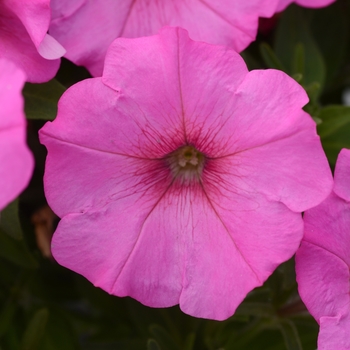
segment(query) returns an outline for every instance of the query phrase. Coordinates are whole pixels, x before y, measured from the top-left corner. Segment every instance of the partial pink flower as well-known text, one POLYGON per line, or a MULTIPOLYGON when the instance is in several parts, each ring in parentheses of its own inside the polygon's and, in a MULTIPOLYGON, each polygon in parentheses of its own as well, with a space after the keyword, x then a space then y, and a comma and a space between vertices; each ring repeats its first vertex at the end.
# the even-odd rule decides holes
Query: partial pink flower
POLYGON ((350 275, 349 271, 350 265, 350 190, 349 186, 350 180, 350 150, 344 148, 339 154, 335 170, 334 189, 330 196, 318 206, 305 212, 304 218, 305 224, 305 234, 301 246, 296 255, 296 266, 297 278, 300 296, 311 314, 320 325, 320 331, 318 339, 318 350, 331 350, 350 349, 350 339, 349 335, 350 325, 350 304, 349 287, 350 275))
POLYGON ((23 98, 21 94, 25 79, 23 71, 19 69, 11 62, 4 59, 0 59, 0 159, 0 210, 2 209, 20 194, 20 193, 27 185, 31 176, 33 168, 33 158, 26 144, 26 123, 23 110, 23 98))
POLYGON ((50 0, 0 0, 0 57, 9 59, 12 61, 26 73, 27 80, 31 82, 44 82, 53 78, 58 70, 60 63, 59 58, 64 55, 65 51, 61 45, 51 36, 47 34, 51 17, 50 0))
POLYGON ((291 3, 295 3, 300 6, 311 8, 318 8, 327 6, 336 1, 334 0, 279 0, 279 1, 276 12, 279 12, 285 10, 291 3))
POLYGON ((248 46, 256 37, 259 17, 269 17, 273 15, 279 0, 251 0, 247 1, 235 0, 161 0, 125 0, 121 1, 109 0, 52 0, 52 22, 50 26, 50 33, 63 44, 67 51, 66 57, 78 65, 85 66, 93 76, 101 76, 102 74, 104 60, 108 47, 116 37, 142 37, 156 34, 164 26, 178 26, 187 29, 192 39, 210 43, 226 45, 235 49, 240 52, 248 46))
POLYGON ((303 232, 301 212, 321 202, 331 191, 332 181, 331 173, 312 120, 301 108, 308 100, 306 93, 295 81, 282 72, 274 70, 248 71, 242 58, 233 50, 190 40, 184 29, 165 28, 156 36, 134 39, 120 38, 113 42, 107 54, 103 77, 83 81, 71 87, 60 99, 57 118, 43 127, 39 135, 48 152, 44 182, 49 205, 62 218, 53 237, 52 252, 59 263, 83 275, 97 286, 116 296, 130 296, 151 307, 168 307, 179 303, 184 312, 194 316, 221 320, 231 316, 249 291, 262 284, 280 263, 290 258, 299 246, 303 232))

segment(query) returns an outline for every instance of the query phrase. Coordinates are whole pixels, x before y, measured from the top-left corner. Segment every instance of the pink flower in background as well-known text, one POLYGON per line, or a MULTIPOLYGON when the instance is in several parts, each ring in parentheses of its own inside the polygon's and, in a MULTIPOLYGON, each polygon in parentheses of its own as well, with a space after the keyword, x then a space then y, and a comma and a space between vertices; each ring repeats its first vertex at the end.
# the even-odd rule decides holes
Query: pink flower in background
POLYGON ((12 63, 4 59, 0 59, 0 161, 0 210, 16 198, 19 194, 27 185, 31 176, 33 168, 33 158, 26 144, 26 135, 25 131, 26 123, 23 110, 23 98, 21 94, 25 79, 25 74, 12 63))
POLYGON ((187 29, 192 39, 210 43, 226 45, 235 49, 240 52, 255 40, 259 17, 271 17, 274 13, 279 0, 251 0, 247 1, 237 0, 164 0, 160 1, 152 0, 125 0, 121 1, 111 0, 52 0, 52 22, 50 26, 50 32, 67 50, 66 57, 75 63, 86 67, 93 76, 101 76, 106 52, 108 47, 116 37, 141 37, 157 34, 160 28, 164 26, 178 26, 187 29))
POLYGON ((190 40, 184 29, 165 28, 156 36, 134 39, 118 38, 111 46, 107 54, 103 77, 83 81, 71 87, 60 99, 57 119, 45 125, 40 132, 41 141, 49 149, 44 182, 49 205, 62 218, 54 235, 52 245, 53 254, 59 263, 83 275, 97 286, 117 296, 130 296, 149 306, 166 307, 178 304, 184 312, 194 316, 221 320, 231 316, 249 291, 262 284, 280 263, 290 258, 299 246, 303 232, 301 212, 320 203, 331 191, 332 181, 331 173, 312 120, 302 109, 308 100, 305 91, 292 79, 282 72, 274 70, 248 71, 241 57, 233 50, 190 40))
POLYGON ((349 271, 350 265, 350 156, 350 150, 343 149, 339 155, 335 171, 335 181, 333 193, 323 202, 318 206, 307 211, 304 216, 305 226, 305 235, 300 248, 296 255, 296 268, 299 291, 301 297, 309 311, 320 325, 320 331, 318 339, 318 350, 331 350, 350 349, 350 339, 349 335, 350 325, 350 306, 349 285, 350 275, 349 271))
POLYGON ((27 80, 31 82, 44 82, 49 80, 54 77, 59 67, 60 63, 59 57, 63 56, 65 51, 59 43, 47 33, 50 21, 50 0, 0 0, 0 58, 7 58, 12 61, 26 73, 27 80))
POLYGON ((318 8, 327 6, 336 1, 334 0, 279 0, 279 1, 276 12, 278 12, 282 11, 288 7, 291 3, 295 3, 300 6, 311 8, 318 8))

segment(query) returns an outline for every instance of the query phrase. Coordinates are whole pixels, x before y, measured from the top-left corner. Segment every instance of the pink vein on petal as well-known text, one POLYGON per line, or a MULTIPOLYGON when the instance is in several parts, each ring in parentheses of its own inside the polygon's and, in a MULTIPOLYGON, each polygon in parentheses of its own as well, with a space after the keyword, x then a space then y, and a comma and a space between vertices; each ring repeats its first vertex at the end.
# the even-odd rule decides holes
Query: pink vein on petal
POLYGON ((129 10, 126 16, 123 24, 122 24, 120 32, 116 37, 121 36, 123 36, 124 31, 130 16, 134 6, 137 0, 132 0, 132 3, 130 5, 129 10))
POLYGON ((235 24, 232 23, 226 18, 216 10, 204 0, 199 0, 201 3, 209 9, 221 19, 232 27, 236 28, 247 35, 248 36, 253 40, 255 39, 255 36, 253 36, 249 33, 248 33, 243 29, 235 24))
POLYGON ((81 145, 65 140, 46 132, 42 130, 41 133, 53 139, 60 141, 60 142, 72 145, 90 150, 98 152, 116 155, 132 158, 146 160, 155 161, 163 159, 161 158, 153 158, 139 157, 134 155, 126 154, 115 152, 104 150, 94 148, 86 146, 87 145, 81 145))
POLYGON ((256 277, 258 282, 261 283, 263 283, 262 282, 259 277, 255 270, 252 267, 247 261, 244 255, 239 248, 230 233, 227 227, 221 218, 216 209, 204 187, 204 186, 201 180, 200 183, 200 185, 205 196, 210 206, 217 217, 221 223, 228 235, 230 239, 242 257, 245 262, 249 267, 256 277))
POLYGON ((137 244, 141 236, 143 229, 144 226, 147 220, 151 215, 158 205, 162 200, 169 190, 173 184, 175 180, 175 177, 160 196, 160 197, 155 203, 148 214, 146 216, 142 224, 134 244, 133 245, 130 251, 120 269, 114 281, 112 290, 114 290, 114 288, 116 284, 128 261, 136 247, 137 244))
MULTIPOLYGON (((344 262, 344 264, 348 266, 350 271, 350 266, 348 264, 340 255, 336 253, 324 246, 311 241, 307 239, 303 238, 303 242, 305 242, 309 244, 319 248, 325 251, 326 251, 334 256, 340 260, 344 262)), ((350 289, 350 286, 349 287, 350 289)))

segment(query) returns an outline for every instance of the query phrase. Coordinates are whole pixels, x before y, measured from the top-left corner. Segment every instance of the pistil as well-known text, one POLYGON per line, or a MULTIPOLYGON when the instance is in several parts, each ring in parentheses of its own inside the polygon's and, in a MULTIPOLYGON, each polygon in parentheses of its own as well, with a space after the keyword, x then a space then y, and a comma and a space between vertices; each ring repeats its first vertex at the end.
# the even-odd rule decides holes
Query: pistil
POLYGON ((181 147, 167 156, 167 161, 169 165, 171 171, 174 177, 182 182, 190 182, 199 180, 203 170, 205 162, 205 156, 194 147, 189 145, 181 147))

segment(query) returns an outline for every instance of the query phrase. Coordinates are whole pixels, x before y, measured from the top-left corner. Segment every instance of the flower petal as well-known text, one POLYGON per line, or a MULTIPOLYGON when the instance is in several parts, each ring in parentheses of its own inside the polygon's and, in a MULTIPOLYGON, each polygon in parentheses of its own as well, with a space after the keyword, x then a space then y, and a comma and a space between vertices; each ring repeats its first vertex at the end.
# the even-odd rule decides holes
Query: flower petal
POLYGON ((135 39, 118 39, 112 44, 108 53, 103 77, 83 81, 67 90, 60 101, 57 119, 40 130, 41 140, 48 148, 45 188, 49 204, 62 219, 53 238, 53 254, 60 263, 80 273, 110 293, 121 296, 130 295, 147 305, 162 307, 180 303, 180 308, 191 315, 221 320, 230 316, 251 289, 262 284, 280 263, 290 258, 301 242, 303 224, 300 212, 305 207, 318 204, 329 192, 332 184, 328 167, 315 131, 315 124, 301 109, 307 100, 306 95, 294 81, 283 73, 272 71, 249 73, 240 57, 233 50, 190 41, 186 31, 179 28, 165 28, 158 36, 135 39), (321 169, 317 174, 325 188, 318 190, 314 180, 316 166, 321 169), (282 83, 284 87, 272 97, 270 91, 282 83), (306 155, 311 165, 304 171, 306 155), (176 176, 174 169, 180 170, 183 177, 176 176), (190 157, 190 165, 183 161, 190 157))
POLYGON ((349 278, 349 267, 341 258, 327 249, 320 247, 313 243, 303 240, 301 246, 296 255, 296 269, 299 293, 302 299, 305 303, 309 311, 319 324, 320 320, 323 316, 332 317, 348 313, 350 299, 348 294, 349 278))
POLYGON ((294 253, 302 237, 302 221, 300 215, 291 212, 281 203, 270 203, 257 194, 253 198, 241 193, 234 194, 229 190, 221 189, 220 194, 209 188, 207 194, 208 208, 191 208, 196 230, 193 235, 192 251, 187 258, 186 272, 184 282, 184 288, 180 300, 180 307, 186 313, 200 317, 222 320, 232 315, 238 306, 252 289, 261 285, 280 263, 290 258, 294 253))
POLYGON ((23 109, 23 98, 21 94, 21 89, 23 88, 25 77, 24 73, 11 62, 4 59, 0 59, 0 103, 1 107, 0 114, 0 204, 0 210, 4 208, 10 202, 25 188, 29 181, 33 170, 33 158, 26 144, 25 119, 23 109))
MULTIPOLYGON (((42 20, 38 19, 38 22, 32 23, 33 18, 26 17, 35 12, 37 4, 27 4, 23 5, 21 1, 9 0, 0 2, 0 20, 1 26, 0 49, 0 55, 12 61, 26 73, 27 81, 32 82, 39 83, 47 81, 53 78, 57 72, 60 64, 60 60, 56 59, 47 60, 39 54, 38 49, 42 41, 46 36, 47 27, 44 28, 46 18, 42 20), (34 32, 28 31, 31 27, 34 32), (16 13, 17 9, 20 12, 16 13)), ((46 8, 42 9, 43 4, 38 7, 38 15, 47 12, 46 8)), ((44 1, 48 8, 48 13, 47 22, 50 18, 50 10, 48 6, 48 2, 44 1)))
POLYGON ((165 307, 179 303, 182 310, 191 315, 221 320, 229 317, 251 289, 262 284, 280 262, 290 258, 300 241, 302 234, 302 221, 299 215, 292 213, 282 205, 268 203, 262 198, 247 201, 249 208, 240 202, 240 207, 217 208, 211 204, 199 184, 188 187, 185 191, 174 183, 161 191, 153 188, 149 191, 129 193, 127 189, 122 197, 117 191, 113 200, 105 206, 78 214, 69 214, 62 219, 54 236, 52 250, 59 263, 82 274, 96 285, 118 296, 131 296, 148 306, 165 307), (154 196, 160 193, 160 198, 154 196), (289 224, 285 225, 287 217, 289 224), (285 215, 284 221, 280 218, 285 215))
POLYGON ((60 4, 61 0, 51 0, 53 17, 49 32, 67 49, 66 57, 77 64, 86 66, 93 76, 101 76, 103 67, 103 61, 108 47, 116 37, 142 37, 156 34, 163 26, 178 26, 188 30, 192 39, 227 46, 241 52, 255 39, 258 25, 258 17, 271 17, 275 11, 278 0, 252 0, 243 2, 235 0, 192 0, 164 1, 126 0, 117 3, 113 0, 88 0, 76 2, 66 1, 60 4))
POLYGON ((350 338, 349 338, 350 320, 348 314, 346 317, 337 316, 335 317, 329 317, 325 316, 320 318, 320 331, 318 339, 318 350, 329 350, 350 349, 350 338))
MULTIPOLYGON (((195 105, 205 103, 215 105, 214 101, 222 105, 243 80, 248 71, 242 58, 233 50, 218 46, 212 46, 199 42, 193 42, 188 36, 187 32, 178 28, 163 28, 158 35, 136 40, 119 38, 112 43, 107 54, 104 73, 102 79, 105 84, 115 90, 127 94, 144 105, 155 105, 163 99, 172 105, 178 115, 176 119, 183 120, 185 114, 186 118, 193 113, 195 105), (211 102, 206 103, 209 97, 211 102), (220 60, 220 65, 216 64, 220 60)), ((206 116, 200 116, 203 120, 206 116)))
POLYGON ((278 6, 277 7, 276 12, 279 12, 285 10, 288 6, 294 2, 300 6, 302 6, 310 8, 317 8, 327 6, 334 2, 336 0, 279 0, 278 6))
POLYGON ((266 198, 270 200, 282 202, 292 210, 296 212, 304 211, 317 205, 321 202, 328 196, 332 189, 333 184, 332 175, 326 158, 324 154, 318 137, 313 126, 311 130, 304 130, 294 135, 260 147, 254 148, 231 156, 240 164, 240 178, 254 189, 265 194, 266 198), (318 175, 322 173, 322 177, 318 175))
MULTIPOLYGON (((203 141, 200 147, 206 149, 213 143, 221 145, 220 149, 211 151, 210 157, 223 156, 253 148, 288 137, 306 129, 316 130, 316 126, 312 119, 300 109, 309 101, 304 89, 287 75, 280 71, 270 69, 268 70, 255 70, 248 73, 243 80, 238 80, 239 85, 231 89, 231 96, 226 98, 226 104, 216 108, 215 100, 217 96, 212 99, 207 97, 210 102, 206 104, 212 108, 203 108, 202 112, 198 109, 186 116, 190 125, 196 122, 201 126, 204 120, 211 114, 211 123, 206 123, 201 130, 195 129, 195 134, 201 134, 203 141), (212 137, 207 140, 205 136, 209 130, 214 130, 212 137)), ((190 93, 190 98, 198 105, 197 100, 190 93)), ((218 89, 217 94, 222 94, 224 89, 218 89)), ((230 86, 226 83, 225 88, 230 86)))
MULTIPOLYGON (((320 325, 320 331, 318 341, 318 348, 330 350, 344 349, 349 347, 348 337, 350 304, 349 287, 350 274, 349 270, 350 264, 349 252, 350 248, 349 232, 350 224, 350 204, 333 192, 326 200, 316 207, 306 211, 304 215, 305 227, 304 237, 300 248, 296 254, 296 270, 299 293, 309 311, 315 318, 320 325)), ((340 162, 336 164, 335 177, 335 185, 341 195, 349 163, 348 152, 343 151, 339 157, 340 162)))
POLYGON ((19 19, 25 28, 35 46, 42 57, 48 59, 57 59, 63 56, 65 52, 65 50, 54 38, 47 34, 51 17, 50 0, 2 0, 3 6, 5 6, 13 12, 19 19))
MULTIPOLYGON (((231 98, 222 93, 223 89, 217 89, 217 93, 222 94, 229 102, 224 106, 217 105, 210 97, 216 94, 210 95, 206 102, 200 103, 193 97, 193 112, 187 107, 186 124, 197 126, 188 130, 188 139, 201 151, 211 158, 231 157, 235 159, 233 167, 239 171, 236 175, 236 181, 248 182, 251 187, 266 195, 269 200, 280 201, 284 203, 293 211, 303 211, 320 203, 331 192, 333 184, 332 175, 318 136, 315 123, 301 108, 308 100, 304 90, 284 73, 274 70, 250 71, 231 98)), ((183 104, 186 106, 187 98, 183 104)))
POLYGON ((350 189, 349 185, 350 173, 350 149, 342 149, 338 156, 337 160, 336 169, 334 176, 334 192, 341 198, 342 198, 350 203, 350 189))
POLYGON ((39 54, 46 59, 51 60, 57 59, 63 56, 64 55, 66 51, 61 44, 60 44, 51 36, 47 34, 46 34, 39 46, 38 49, 39 54))

